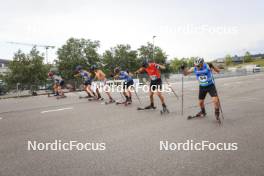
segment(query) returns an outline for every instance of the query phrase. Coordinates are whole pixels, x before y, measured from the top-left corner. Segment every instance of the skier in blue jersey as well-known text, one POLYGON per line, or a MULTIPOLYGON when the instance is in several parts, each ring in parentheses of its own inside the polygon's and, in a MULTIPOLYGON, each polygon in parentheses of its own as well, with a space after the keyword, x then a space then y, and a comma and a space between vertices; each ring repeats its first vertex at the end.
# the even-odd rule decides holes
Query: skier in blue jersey
POLYGON ((124 95, 126 99, 125 102, 122 103, 127 104, 131 104, 132 102, 131 86, 135 85, 134 84, 134 82, 132 76, 126 71, 120 71, 122 70, 118 67, 117 66, 114 70, 114 78, 118 79, 123 80, 123 95, 124 95))
POLYGON ((101 99, 101 95, 94 92, 91 87, 92 83, 92 79, 93 80, 90 73, 82 68, 82 66, 77 66, 76 69, 77 74, 73 76, 80 76, 83 80, 84 89, 88 95, 88 97, 92 97, 91 96, 95 98, 96 99, 101 99))
POLYGON ((204 101, 207 94, 208 92, 212 98, 215 110, 215 116, 217 120, 219 120, 220 110, 219 112, 220 104, 218 96, 213 77, 213 71, 214 73, 218 73, 221 71, 216 67, 212 65, 214 64, 208 63, 210 64, 205 63, 203 58, 196 58, 194 62, 194 67, 191 68, 187 70, 184 65, 181 66, 184 76, 194 73, 199 83, 199 105, 201 109, 201 111, 193 117, 201 117, 206 116, 204 101))

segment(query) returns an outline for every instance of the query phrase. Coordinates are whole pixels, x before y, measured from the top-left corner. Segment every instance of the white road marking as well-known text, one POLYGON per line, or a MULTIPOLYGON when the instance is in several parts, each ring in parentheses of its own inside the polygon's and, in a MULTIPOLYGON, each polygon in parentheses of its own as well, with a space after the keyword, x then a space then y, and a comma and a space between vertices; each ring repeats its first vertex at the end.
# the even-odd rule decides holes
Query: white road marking
POLYGON ((41 111, 41 114, 52 112, 55 112, 60 111, 73 109, 73 107, 68 107, 66 108, 56 109, 44 111, 41 111))
POLYGON ((0 117, 0 121, 1 120, 4 118, 0 117))

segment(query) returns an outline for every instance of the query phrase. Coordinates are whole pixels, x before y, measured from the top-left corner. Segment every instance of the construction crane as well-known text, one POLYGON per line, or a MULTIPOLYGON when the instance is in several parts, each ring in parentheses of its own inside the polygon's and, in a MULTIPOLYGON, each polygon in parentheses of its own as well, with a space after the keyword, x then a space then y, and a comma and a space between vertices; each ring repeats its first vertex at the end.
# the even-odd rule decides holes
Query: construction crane
POLYGON ((46 61, 47 65, 49 61, 48 60, 48 50, 50 49, 54 49, 55 47, 56 46, 45 45, 41 45, 28 43, 16 42, 8 42, 6 43, 17 45, 21 45, 35 47, 41 47, 45 49, 46 51, 45 57, 46 61))

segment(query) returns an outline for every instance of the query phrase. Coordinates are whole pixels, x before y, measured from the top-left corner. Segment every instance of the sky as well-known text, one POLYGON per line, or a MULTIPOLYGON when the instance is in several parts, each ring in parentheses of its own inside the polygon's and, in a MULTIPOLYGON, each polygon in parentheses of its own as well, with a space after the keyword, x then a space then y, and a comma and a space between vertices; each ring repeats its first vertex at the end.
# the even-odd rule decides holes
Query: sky
MULTIPOLYGON (((41 0, 0 0, 1 4, 0 9, 0 58, 5 59, 12 59, 14 53, 19 49, 28 52, 31 48, 30 46, 16 45, 7 42, 17 42, 56 46, 56 48, 49 50, 49 60, 56 58, 56 50, 64 44, 70 37, 91 39, 92 40, 100 40, 101 46, 98 52, 102 53, 106 50, 119 44, 130 44, 132 49, 136 49, 148 42, 153 42, 152 35, 156 36, 154 44, 160 47, 165 51, 169 58, 199 56, 209 60, 223 57, 228 54, 235 55, 243 55, 247 50, 253 54, 264 53, 264 0, 167 0, 41 0)), ((42 52, 46 51, 42 48, 38 48, 42 52)))

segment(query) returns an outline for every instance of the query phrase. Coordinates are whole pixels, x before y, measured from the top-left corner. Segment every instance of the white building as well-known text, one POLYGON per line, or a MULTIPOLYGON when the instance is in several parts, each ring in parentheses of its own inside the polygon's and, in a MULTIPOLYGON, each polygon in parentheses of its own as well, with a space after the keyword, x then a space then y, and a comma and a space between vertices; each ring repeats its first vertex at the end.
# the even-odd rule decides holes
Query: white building
POLYGON ((0 60, 0 74, 5 74, 9 71, 8 66, 9 60, 1 59, 0 60))

